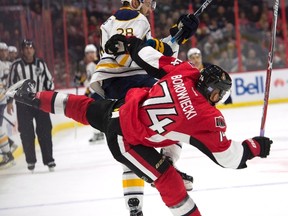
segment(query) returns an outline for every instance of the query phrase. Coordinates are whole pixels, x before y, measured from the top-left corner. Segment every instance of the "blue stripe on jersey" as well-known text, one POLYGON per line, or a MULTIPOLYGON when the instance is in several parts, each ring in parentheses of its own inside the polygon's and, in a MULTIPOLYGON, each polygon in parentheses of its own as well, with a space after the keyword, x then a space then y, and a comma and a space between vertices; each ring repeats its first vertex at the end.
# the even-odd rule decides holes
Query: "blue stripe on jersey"
POLYGON ((121 9, 123 10, 118 10, 114 15, 118 21, 119 20, 125 21, 133 19, 139 15, 139 12, 135 10, 127 9, 121 9))

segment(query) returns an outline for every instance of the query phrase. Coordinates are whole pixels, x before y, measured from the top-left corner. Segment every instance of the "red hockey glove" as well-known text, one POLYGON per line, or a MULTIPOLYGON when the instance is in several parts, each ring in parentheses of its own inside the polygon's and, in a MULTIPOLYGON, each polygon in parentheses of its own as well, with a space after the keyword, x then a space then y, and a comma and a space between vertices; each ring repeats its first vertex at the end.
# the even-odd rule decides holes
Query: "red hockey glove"
POLYGON ((167 44, 157 39, 150 39, 146 41, 145 45, 148 45, 152 47, 163 54, 163 55, 168 56, 172 56, 173 54, 173 52, 170 46, 167 44))
POLYGON ((199 19, 193 14, 187 15, 181 15, 176 24, 170 29, 170 33, 173 38, 182 28, 182 33, 175 38, 176 42, 180 45, 180 44, 184 44, 187 40, 195 34, 199 25, 199 19))
POLYGON ((248 139, 244 141, 243 142, 242 144, 248 146, 251 152, 254 157, 258 156, 262 158, 266 158, 269 155, 270 151, 271 143, 272 145, 273 141, 266 137, 262 137, 259 136, 255 137, 251 138, 253 139, 248 139))

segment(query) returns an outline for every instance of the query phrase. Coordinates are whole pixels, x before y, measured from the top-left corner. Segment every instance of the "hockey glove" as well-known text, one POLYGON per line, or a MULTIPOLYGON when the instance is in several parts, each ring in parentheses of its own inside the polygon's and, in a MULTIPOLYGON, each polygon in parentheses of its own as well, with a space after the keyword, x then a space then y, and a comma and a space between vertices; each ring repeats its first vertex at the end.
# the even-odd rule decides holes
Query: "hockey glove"
POLYGON ((85 75, 80 73, 80 72, 76 73, 75 74, 74 79, 74 83, 76 87, 83 86, 86 79, 86 76, 85 75))
POLYGON ((114 35, 106 42, 105 47, 105 52, 108 54, 112 54, 117 56, 118 55, 124 54, 128 52, 127 47, 127 38, 123 35, 119 34, 115 34, 117 35, 114 35))
POLYGON ((152 47, 163 54, 163 55, 168 56, 172 56, 173 54, 173 52, 170 46, 167 44, 157 39, 150 39, 146 41, 145 45, 148 45, 152 47))
POLYGON ((91 97, 91 92, 89 88, 86 88, 84 95, 88 97, 91 97))
POLYGON ((170 33, 172 37, 176 36, 175 40, 179 45, 183 44, 191 37, 195 34, 199 25, 199 19, 193 14, 189 14, 191 15, 181 15, 176 24, 170 29, 170 33), (181 30, 181 34, 177 33, 181 30))
POLYGON ((126 53, 130 53, 131 57, 132 56, 134 52, 138 52, 138 51, 144 44, 143 40, 140 39, 135 37, 126 37, 122 35, 118 34, 116 34, 109 39, 105 45, 105 52, 109 54, 118 55, 120 55, 126 53))
POLYGON ((262 158, 266 158, 269 155, 270 151, 271 143, 272 145, 273 141, 266 137, 262 137, 259 136, 255 137, 251 138, 253 139, 248 139, 244 141, 243 142, 242 144, 248 146, 251 153, 252 153, 252 157, 251 158, 258 156, 262 158))

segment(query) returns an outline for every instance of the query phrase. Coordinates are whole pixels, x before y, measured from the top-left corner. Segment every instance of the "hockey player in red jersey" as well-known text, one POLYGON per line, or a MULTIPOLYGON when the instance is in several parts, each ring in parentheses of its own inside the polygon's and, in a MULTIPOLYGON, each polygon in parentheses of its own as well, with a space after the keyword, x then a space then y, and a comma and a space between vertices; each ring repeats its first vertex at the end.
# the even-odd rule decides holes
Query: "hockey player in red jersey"
POLYGON ((7 95, 18 101, 45 111, 57 114, 63 113, 68 117, 84 124, 89 125, 101 131, 105 132, 109 148, 114 158, 128 167, 147 182, 154 183, 161 196, 163 201, 170 210, 173 215, 197 216, 201 215, 196 205, 185 189, 182 178, 176 170, 155 148, 172 145, 180 141, 195 146, 217 164, 223 167, 238 169, 247 167, 246 162, 256 156, 264 158, 269 155, 272 140, 266 137, 255 137, 239 142, 230 139, 225 135, 226 129, 225 119, 221 113, 215 106, 231 89, 231 79, 227 72, 215 65, 208 66, 200 73, 196 67, 188 62, 183 62, 178 59, 164 56, 151 47, 144 44, 140 39, 134 38, 127 39, 122 36, 116 35, 111 38, 112 42, 108 44, 107 50, 112 50, 116 53, 121 49, 129 52, 133 59, 151 75, 160 79, 152 88, 135 88, 130 90, 124 100, 106 100, 96 101, 90 98, 51 91, 33 93, 33 80, 27 80, 17 83, 8 90, 7 95))

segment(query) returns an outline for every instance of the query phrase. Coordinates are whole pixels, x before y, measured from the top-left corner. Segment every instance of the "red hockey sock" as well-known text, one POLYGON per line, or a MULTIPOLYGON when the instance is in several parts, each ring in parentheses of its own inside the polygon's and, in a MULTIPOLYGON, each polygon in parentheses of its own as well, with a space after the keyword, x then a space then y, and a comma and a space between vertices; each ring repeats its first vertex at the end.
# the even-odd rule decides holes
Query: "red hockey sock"
POLYGON ((86 118, 86 114, 88 105, 92 102, 94 101, 94 100, 83 95, 77 95, 69 94, 69 95, 62 93, 51 91, 43 91, 36 94, 36 98, 40 99, 40 109, 46 112, 58 114, 64 114, 68 117, 74 119, 74 120, 83 124, 87 125, 89 124, 86 118))
POLYGON ((53 99, 55 99, 55 96, 57 93, 53 91, 44 91, 40 92, 37 92, 36 97, 37 98, 40 100, 40 104, 39 109, 41 109, 43 111, 51 113, 55 113, 54 112, 52 108, 52 105, 54 108, 54 103, 52 103, 53 99))
POLYGON ((200 213, 196 205, 192 199, 189 196, 184 185, 183 180, 179 174, 173 166, 170 166, 166 172, 160 177, 155 181, 155 186, 160 193, 163 201, 170 209, 173 215, 201 216, 200 215, 200 213))

